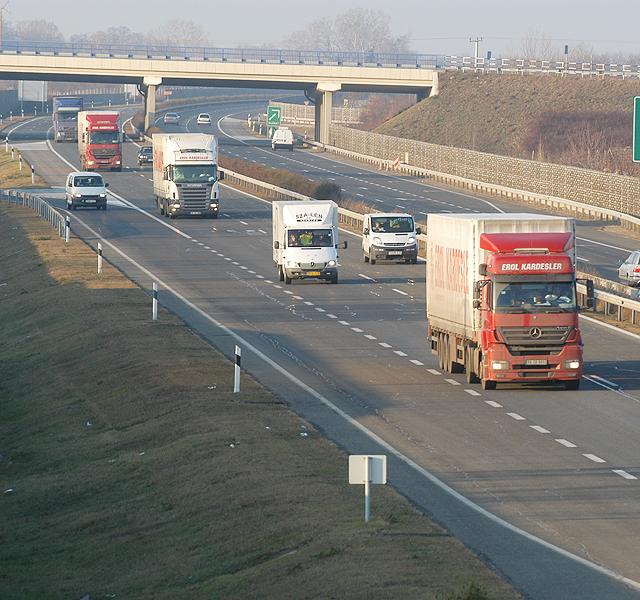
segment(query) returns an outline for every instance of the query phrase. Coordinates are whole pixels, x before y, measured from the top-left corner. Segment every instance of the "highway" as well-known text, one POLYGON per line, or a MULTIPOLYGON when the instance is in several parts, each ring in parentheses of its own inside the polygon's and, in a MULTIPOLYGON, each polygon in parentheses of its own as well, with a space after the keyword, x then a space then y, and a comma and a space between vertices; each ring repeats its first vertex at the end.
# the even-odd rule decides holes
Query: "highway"
MULTIPOLYGON (((192 219, 166 220, 156 213, 148 169, 135 166, 136 146, 125 145, 126 172, 105 174, 115 195, 108 210, 72 212, 73 232, 93 244, 102 239, 105 256, 148 290, 153 279, 161 282, 161 301, 230 357, 236 342, 243 346, 243 366, 348 453, 384 453, 390 455, 389 477, 399 491, 506 575, 527 597, 572 599, 637 598, 640 592, 640 569, 636 558, 640 536, 640 377, 640 346, 638 338, 583 318, 587 378, 579 393, 552 388, 506 386, 491 392, 466 384, 462 375, 442 375, 426 344, 424 265, 363 264, 358 237, 344 232, 350 248, 341 252, 340 285, 309 282, 280 285, 271 259, 270 206, 263 201, 225 187, 221 218, 217 221, 192 219), (629 579, 629 588, 607 570, 629 579)), ((275 166, 293 166, 310 177, 332 177, 350 195, 361 193, 390 209, 392 201, 415 214, 432 210, 489 210, 484 200, 350 165, 312 152, 274 153, 243 132, 240 121, 221 120, 223 152, 275 166)), ((12 137, 30 161, 52 186, 60 186, 78 159, 76 146, 43 142, 49 122, 41 118, 23 126, 12 137)), ((584 225, 579 256, 606 270, 609 258, 634 242, 584 225)), ((257 112, 259 104, 248 102, 207 108, 216 124, 225 115, 257 112)), ((199 109, 181 111, 184 127, 196 130, 192 117, 199 109)), ((50 193, 52 204, 64 208, 60 190, 50 193)), ((513 210, 513 206, 491 202, 500 210, 513 210)))

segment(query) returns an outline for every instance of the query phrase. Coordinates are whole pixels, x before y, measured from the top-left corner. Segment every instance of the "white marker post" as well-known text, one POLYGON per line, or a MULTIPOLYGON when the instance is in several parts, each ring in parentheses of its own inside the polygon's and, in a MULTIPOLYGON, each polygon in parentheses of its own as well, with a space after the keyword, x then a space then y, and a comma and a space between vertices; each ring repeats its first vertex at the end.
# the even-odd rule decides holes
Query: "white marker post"
POLYGON ((241 348, 236 345, 235 348, 235 355, 234 378, 234 393, 240 393, 240 386, 241 364, 241 348))
POLYGON ((102 244, 98 241, 97 248, 97 274, 101 274, 103 270, 103 253, 102 244))
POLYGON ((355 484, 364 485, 365 499, 365 522, 369 522, 371 517, 371 509, 370 484, 386 484, 387 480, 386 473, 386 455, 349 455, 349 484, 355 484))
POLYGON ((70 218, 67 214, 65 221, 65 242, 68 243, 70 238, 70 218))
POLYGON ((31 180, 32 184, 35 184, 35 169, 33 165, 31 167, 31 180))
POLYGON ((157 321, 158 315, 158 284, 154 281, 152 285, 153 291, 152 316, 152 321, 157 321))

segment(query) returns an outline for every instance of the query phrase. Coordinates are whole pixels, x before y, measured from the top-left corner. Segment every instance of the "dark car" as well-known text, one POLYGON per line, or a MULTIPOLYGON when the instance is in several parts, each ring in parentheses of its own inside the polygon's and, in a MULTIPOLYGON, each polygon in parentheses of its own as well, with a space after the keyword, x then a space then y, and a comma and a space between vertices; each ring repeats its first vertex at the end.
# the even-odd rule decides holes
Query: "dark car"
POLYGON ((137 159, 140 166, 144 164, 152 164, 153 160, 153 151, 151 146, 144 146, 140 148, 137 159))

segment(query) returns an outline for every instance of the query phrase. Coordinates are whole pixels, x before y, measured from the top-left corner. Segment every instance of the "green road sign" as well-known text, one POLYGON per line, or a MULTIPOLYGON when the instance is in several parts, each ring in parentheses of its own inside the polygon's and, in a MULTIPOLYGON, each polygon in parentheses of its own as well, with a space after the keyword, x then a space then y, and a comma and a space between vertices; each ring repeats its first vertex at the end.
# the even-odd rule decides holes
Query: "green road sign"
POLYGON ((640 162, 640 96, 636 96, 634 99, 633 126, 633 141, 632 145, 633 151, 633 162, 640 162))
POLYGON ((281 119, 282 107, 278 106, 268 106, 267 119, 267 125, 270 127, 277 127, 281 124, 281 119))

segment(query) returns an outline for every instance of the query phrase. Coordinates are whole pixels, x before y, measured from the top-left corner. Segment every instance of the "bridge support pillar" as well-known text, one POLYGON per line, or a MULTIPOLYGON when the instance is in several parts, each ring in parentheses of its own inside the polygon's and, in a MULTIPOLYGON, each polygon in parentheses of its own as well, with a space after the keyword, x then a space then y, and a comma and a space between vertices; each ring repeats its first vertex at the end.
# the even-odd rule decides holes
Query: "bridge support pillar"
POLYGON ((162 83, 162 79, 158 77, 144 77, 144 85, 146 86, 145 107, 145 133, 154 124, 156 108, 156 95, 157 87, 162 83))
POLYGON ((317 85, 315 92, 315 140, 324 145, 330 144, 330 126, 332 118, 332 106, 333 94, 341 89, 341 84, 333 82, 322 82, 317 85))

